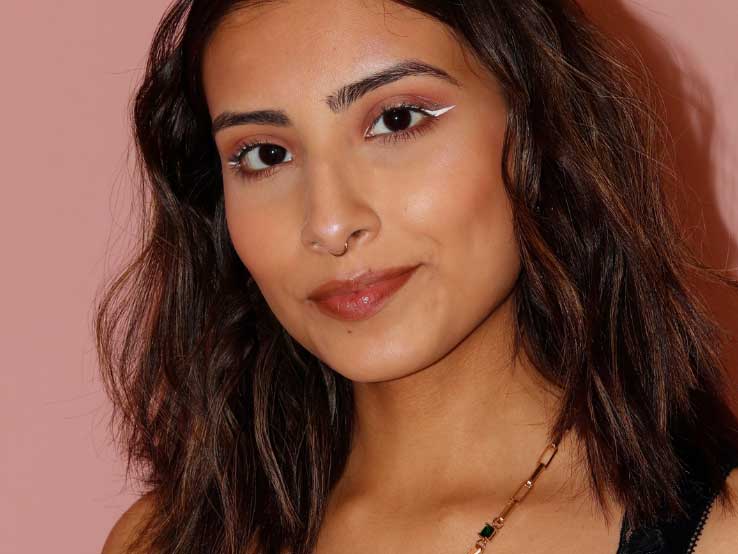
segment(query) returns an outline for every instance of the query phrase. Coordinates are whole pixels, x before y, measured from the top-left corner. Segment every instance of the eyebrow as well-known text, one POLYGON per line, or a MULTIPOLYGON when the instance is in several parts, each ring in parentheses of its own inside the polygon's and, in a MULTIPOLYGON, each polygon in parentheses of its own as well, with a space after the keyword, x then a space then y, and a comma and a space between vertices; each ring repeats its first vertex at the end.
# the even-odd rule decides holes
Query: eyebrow
POLYGON ((212 125, 212 133, 213 135, 226 128, 234 126, 250 124, 267 125, 282 127, 292 126, 292 122, 283 110, 269 110, 263 110, 243 112, 239 112, 227 111, 222 113, 213 120, 212 125))
MULTIPOLYGON (((409 76, 427 75, 444 80, 460 88, 462 86, 458 81, 442 69, 418 60, 409 59, 395 64, 352 83, 346 85, 324 98, 326 104, 332 112, 337 113, 344 111, 363 96, 376 89, 409 76)), ((243 112, 226 111, 217 116, 212 123, 212 135, 228 127, 247 124, 270 125, 282 127, 292 126, 292 122, 285 112, 281 110, 268 109, 262 110, 243 112)))
POLYGON ((344 111, 353 103, 368 93, 380 87, 409 76, 428 75, 447 81, 459 87, 461 86, 459 82, 442 69, 418 60, 405 60, 400 62, 353 83, 344 86, 334 93, 326 97, 324 101, 335 114, 344 111))

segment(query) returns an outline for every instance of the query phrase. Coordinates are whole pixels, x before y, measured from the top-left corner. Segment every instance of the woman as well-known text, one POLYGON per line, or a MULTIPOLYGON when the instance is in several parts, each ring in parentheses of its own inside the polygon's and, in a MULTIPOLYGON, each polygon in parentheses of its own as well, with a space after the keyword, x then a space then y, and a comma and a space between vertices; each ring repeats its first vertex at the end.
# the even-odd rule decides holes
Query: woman
POLYGON ((738 551, 738 522, 728 501, 738 485, 738 423, 730 410, 719 355, 722 336, 687 283, 701 273, 735 287, 737 283, 692 259, 669 215, 658 119, 630 71, 574 3, 561 0, 428 1, 332 0, 247 1, 179 0, 161 21, 135 103, 134 121, 147 203, 141 254, 111 287, 99 307, 98 334, 102 364, 129 456, 148 493, 114 526, 104 552, 310 553, 471 552, 725 553, 738 551))

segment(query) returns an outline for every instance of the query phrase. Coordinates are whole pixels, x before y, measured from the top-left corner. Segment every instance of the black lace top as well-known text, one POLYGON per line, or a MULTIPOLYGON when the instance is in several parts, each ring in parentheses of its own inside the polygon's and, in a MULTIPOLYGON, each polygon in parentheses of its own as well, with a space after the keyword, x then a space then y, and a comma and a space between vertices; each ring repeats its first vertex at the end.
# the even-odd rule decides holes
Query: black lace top
MULTIPOLYGON (((654 525, 631 528, 624 522, 621 528, 620 543, 616 554, 693 554, 718 492, 707 485, 704 476, 704 468, 697 462, 688 462, 689 472, 680 486, 680 492, 687 508, 687 515, 683 517, 674 517, 669 514, 663 514, 654 525)), ((727 453, 722 464, 725 479, 732 469, 738 466, 738 452, 727 453)))

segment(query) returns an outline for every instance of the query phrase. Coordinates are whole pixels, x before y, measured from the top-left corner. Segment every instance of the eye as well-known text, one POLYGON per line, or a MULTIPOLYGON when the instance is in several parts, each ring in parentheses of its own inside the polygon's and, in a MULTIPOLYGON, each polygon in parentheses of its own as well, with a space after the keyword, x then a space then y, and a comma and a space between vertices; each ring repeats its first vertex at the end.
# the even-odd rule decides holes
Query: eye
POLYGON ((241 146, 237 152, 228 161, 229 166, 239 175, 249 177, 253 177, 257 175, 262 176, 269 172, 273 171, 276 166, 293 160, 291 153, 283 147, 278 145, 264 142, 253 142, 241 146))
POLYGON ((408 106, 399 106, 385 110, 374 122, 366 136, 371 137, 391 133, 402 132, 416 125, 426 117, 421 109, 408 106))
POLYGON ((367 131, 366 138, 370 138, 383 135, 390 135, 403 134, 428 118, 436 118, 455 106, 451 106, 435 110, 428 109, 421 106, 406 104, 386 108, 372 124, 367 131))

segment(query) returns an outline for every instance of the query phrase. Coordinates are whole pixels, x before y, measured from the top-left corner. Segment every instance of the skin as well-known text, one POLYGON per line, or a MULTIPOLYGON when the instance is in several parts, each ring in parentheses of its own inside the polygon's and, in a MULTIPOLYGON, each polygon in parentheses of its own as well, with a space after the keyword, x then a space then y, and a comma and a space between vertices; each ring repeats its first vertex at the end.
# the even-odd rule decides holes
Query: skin
MULTIPOLYGON (((500 170, 507 106, 496 82, 438 21, 390 2, 370 0, 293 0, 237 11, 220 25, 205 52, 202 77, 212 119, 227 111, 282 109, 294 123, 289 127, 250 124, 228 127, 214 134, 223 167, 227 223, 234 247, 280 322, 297 341, 354 384, 357 416, 355 442, 344 473, 331 495, 315 554, 397 552, 407 549, 428 553, 466 552, 484 523, 492 518, 534 468, 558 404, 557 392, 540 379, 526 357, 512 358, 513 302, 521 263, 500 170), (380 312, 364 322, 340 322, 321 313, 307 295, 326 280, 347 278, 360 271, 418 264, 417 272, 380 312), (395 144, 366 139, 365 132, 386 105, 429 100, 436 106, 454 106, 418 136, 395 144), (408 58, 443 68, 460 86, 429 75, 407 77, 368 93, 342 112, 335 114, 323 100, 339 87, 408 58), (256 140, 282 146, 292 158, 266 177, 245 181, 228 164, 240 144, 256 140), (345 256, 332 256, 357 229, 345 256)), ((526 553, 616 552, 623 509, 610 497, 606 514, 594 502, 576 438, 566 435, 555 458, 490 547, 497 554, 526 553)), ((733 551, 734 520, 717 515, 711 533, 715 553, 733 551)), ((145 514, 146 499, 134 509, 145 514)))

